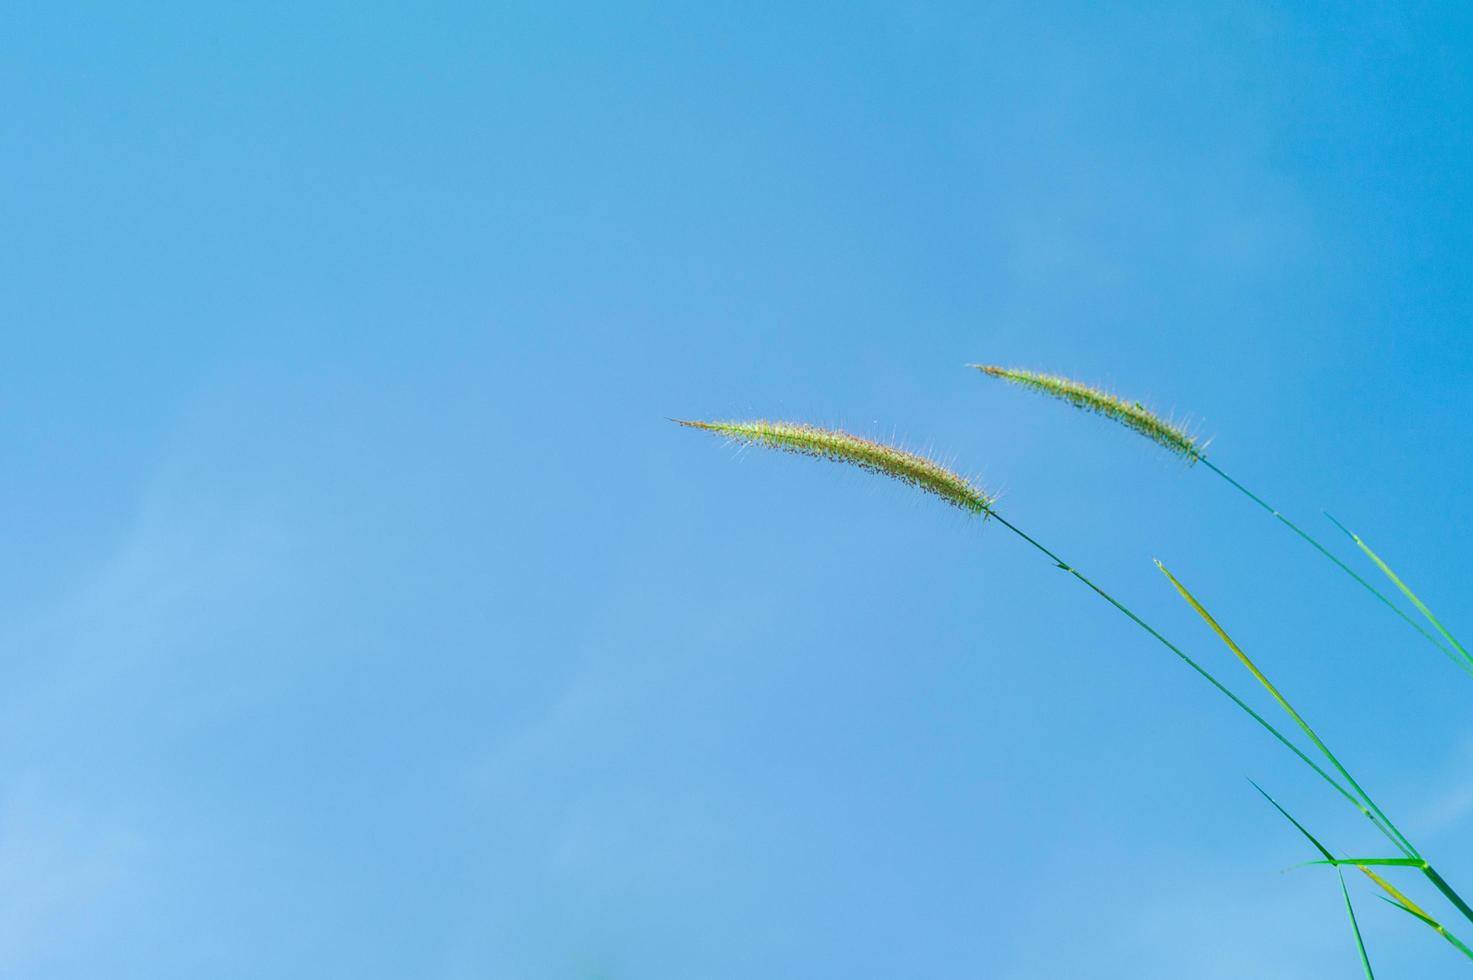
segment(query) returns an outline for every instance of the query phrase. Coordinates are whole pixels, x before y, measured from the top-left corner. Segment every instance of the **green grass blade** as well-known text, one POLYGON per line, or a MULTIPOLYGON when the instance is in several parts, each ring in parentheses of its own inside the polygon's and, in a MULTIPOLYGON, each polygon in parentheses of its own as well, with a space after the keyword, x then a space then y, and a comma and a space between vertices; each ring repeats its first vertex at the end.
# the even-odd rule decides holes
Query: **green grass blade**
POLYGON ((1383 899, 1394 906, 1401 909, 1429 926, 1452 945, 1473 960, 1473 951, 1415 903, 1379 876, 1367 868, 1360 868, 1368 877, 1392 897, 1383 899))
POLYGON ((1359 547, 1394 585, 1402 592, 1441 635, 1450 644, 1461 654, 1467 664, 1473 664, 1473 657, 1449 632, 1422 601, 1382 559, 1356 534, 1352 532, 1327 512, 1326 517, 1353 540, 1355 544, 1359 547))
POLYGON ((1473 909, 1461 897, 1429 864, 1422 868, 1424 874, 1432 883, 1469 921, 1473 923, 1473 909))
POLYGON ((1420 859, 1410 858, 1356 858, 1330 858, 1323 860, 1304 862, 1304 866, 1318 865, 1343 866, 1377 866, 1410 867, 1420 870, 1426 868, 1426 862, 1420 859))
POLYGON ((1367 980, 1374 980, 1374 975, 1369 960, 1344 878, 1343 873, 1337 869, 1341 889, 1350 923, 1351 924, 1359 955, 1367 980))
POLYGON ((1321 752, 1345 781, 1353 788, 1365 806, 1378 817, 1388 834, 1407 857, 1420 857, 1410 843, 1386 816, 1297 711, 1192 594, 1160 561, 1156 561, 1157 566, 1182 596, 1269 693, 1301 730, 1321 752))
POLYGON ((1326 863, 1334 863, 1336 860, 1326 847, 1320 842, 1301 824, 1280 805, 1276 800, 1254 781, 1250 779, 1250 784, 1287 820, 1307 839, 1312 846, 1324 856, 1326 863))

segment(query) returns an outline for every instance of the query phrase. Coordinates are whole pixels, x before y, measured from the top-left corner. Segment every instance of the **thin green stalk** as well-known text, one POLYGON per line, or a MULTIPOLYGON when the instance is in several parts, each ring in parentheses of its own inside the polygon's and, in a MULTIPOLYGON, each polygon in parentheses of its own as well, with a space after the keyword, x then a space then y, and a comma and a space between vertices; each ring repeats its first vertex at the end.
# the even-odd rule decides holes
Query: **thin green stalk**
POLYGON ((1326 513, 1326 517, 1348 536, 1396 586, 1437 630, 1463 657, 1464 661, 1453 660, 1464 669, 1473 672, 1473 657, 1449 632, 1422 601, 1401 579, 1358 535, 1348 529, 1331 515, 1326 513))
POLYGON ((1344 878, 1343 873, 1337 867, 1337 873, 1343 897, 1359 955, 1367 980, 1374 980, 1374 975, 1369 960, 1344 878))
POLYGON ((1473 667, 1460 661, 1432 634, 1426 630, 1386 595, 1369 583, 1317 540, 1291 521, 1284 515, 1230 476, 1204 456, 1199 456, 1198 460, 1228 483, 1255 503, 1309 544, 1414 629, 1466 672, 1473 674, 1473 667))

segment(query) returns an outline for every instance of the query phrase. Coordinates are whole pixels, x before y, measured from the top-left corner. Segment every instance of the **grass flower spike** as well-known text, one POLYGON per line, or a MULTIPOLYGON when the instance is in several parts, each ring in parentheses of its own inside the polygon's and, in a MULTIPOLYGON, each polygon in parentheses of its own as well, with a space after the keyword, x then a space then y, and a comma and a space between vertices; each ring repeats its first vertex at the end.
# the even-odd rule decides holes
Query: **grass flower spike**
POLYGON ((1188 433, 1183 427, 1152 412, 1139 402, 1125 400, 1107 392, 1064 377, 1026 370, 1005 368, 991 365, 971 365, 984 373, 1052 396, 1068 402, 1079 408, 1108 417, 1132 429, 1191 462, 1195 462, 1202 454, 1196 437, 1188 433))
POLYGON ((936 496, 964 510, 985 515, 991 514, 996 499, 963 477, 923 456, 843 432, 805 424, 761 421, 729 422, 676 420, 678 424, 723 435, 732 440, 854 465, 869 471, 889 476, 936 496))

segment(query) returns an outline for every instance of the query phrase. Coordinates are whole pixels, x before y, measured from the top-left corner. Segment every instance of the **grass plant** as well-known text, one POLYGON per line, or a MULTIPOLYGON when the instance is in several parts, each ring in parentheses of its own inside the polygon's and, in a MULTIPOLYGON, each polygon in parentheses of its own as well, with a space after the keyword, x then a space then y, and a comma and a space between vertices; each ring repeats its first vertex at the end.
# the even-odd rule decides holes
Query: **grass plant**
MULTIPOLYGON (((1336 873, 1363 971, 1369 979, 1374 976, 1342 869, 1356 867, 1398 908, 1423 922, 1472 960, 1473 952, 1423 908, 1371 868, 1417 871, 1471 923, 1473 909, 1433 868, 1298 711, 1184 584, 1157 560, 1156 565, 1180 595, 1247 669, 1326 765, 1320 763, 1201 664, 1098 584, 999 512, 996 498, 968 479, 925 456, 839 430, 792 422, 752 421, 700 421, 672 419, 681 426, 706 431, 742 445, 758 446, 850 465, 906 483, 967 512, 998 523, 1121 613, 1195 672, 1295 756, 1363 815, 1399 854, 1395 856, 1336 857, 1255 783, 1268 801, 1305 836, 1322 858, 1305 863, 1332 867, 1336 873)), ((1045 391, 1120 421, 1191 461, 1207 462, 1200 445, 1184 428, 1159 418, 1142 406, 1069 381, 1035 373, 983 367, 989 373, 1045 391)), ((1458 651, 1467 655, 1415 595, 1358 537, 1355 541, 1458 651)), ((1270 511, 1388 604, 1397 608, 1271 507, 1270 511)), ((1261 504, 1260 500, 1214 467, 1227 480, 1261 504)))

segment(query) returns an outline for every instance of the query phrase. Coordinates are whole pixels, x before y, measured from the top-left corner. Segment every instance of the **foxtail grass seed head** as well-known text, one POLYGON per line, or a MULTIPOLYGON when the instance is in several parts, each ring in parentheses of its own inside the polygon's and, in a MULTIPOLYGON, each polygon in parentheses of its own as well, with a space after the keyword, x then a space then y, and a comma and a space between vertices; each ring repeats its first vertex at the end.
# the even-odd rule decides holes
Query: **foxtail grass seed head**
POLYGON ((985 515, 991 513, 996 500, 967 479, 923 456, 847 433, 799 423, 756 421, 693 421, 675 419, 680 425, 712 432, 744 444, 752 444, 854 465, 869 471, 889 476, 936 496, 964 510, 985 515))
POLYGON ((1203 457, 1203 445, 1181 425, 1162 418, 1137 401, 1128 401, 1110 393, 1064 377, 1026 370, 987 365, 971 365, 986 374, 1059 398, 1081 409, 1108 417, 1132 429, 1192 463, 1203 457))

